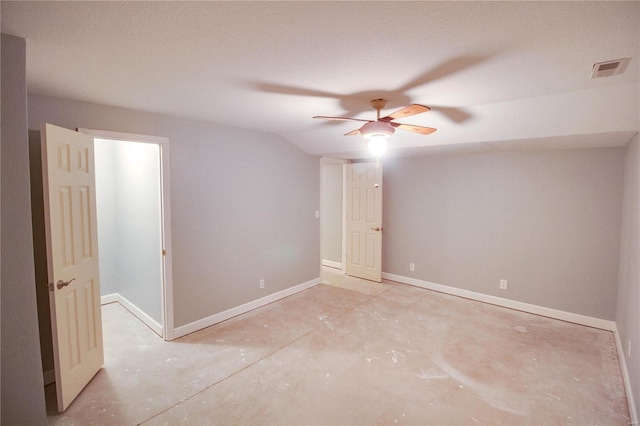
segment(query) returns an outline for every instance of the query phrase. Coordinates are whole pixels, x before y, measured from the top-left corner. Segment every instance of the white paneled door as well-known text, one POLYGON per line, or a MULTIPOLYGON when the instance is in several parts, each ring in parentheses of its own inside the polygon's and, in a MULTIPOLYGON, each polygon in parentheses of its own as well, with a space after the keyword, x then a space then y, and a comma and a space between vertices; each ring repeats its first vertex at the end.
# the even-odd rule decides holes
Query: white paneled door
POLYGON ((383 192, 382 177, 382 164, 370 163, 346 164, 346 273, 349 275, 379 282, 381 281, 382 227, 382 196, 383 192))
POLYGON ((58 410, 63 412, 100 369, 104 361, 101 320, 98 255, 93 137, 45 123, 42 128, 42 152, 48 273, 58 410))

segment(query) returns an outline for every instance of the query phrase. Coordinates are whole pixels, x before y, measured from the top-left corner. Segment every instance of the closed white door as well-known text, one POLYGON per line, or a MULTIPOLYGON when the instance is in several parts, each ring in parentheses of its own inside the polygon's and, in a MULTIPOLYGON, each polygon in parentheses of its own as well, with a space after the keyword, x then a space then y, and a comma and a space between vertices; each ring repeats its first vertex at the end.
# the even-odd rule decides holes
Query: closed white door
POLYGON ((104 362, 101 320, 97 232, 93 137, 45 123, 42 128, 42 152, 47 259, 58 410, 64 411, 100 369, 104 362))
POLYGON ((382 164, 368 163, 346 164, 346 274, 374 281, 381 282, 382 226, 382 196, 383 192, 382 177, 383 179, 382 164))

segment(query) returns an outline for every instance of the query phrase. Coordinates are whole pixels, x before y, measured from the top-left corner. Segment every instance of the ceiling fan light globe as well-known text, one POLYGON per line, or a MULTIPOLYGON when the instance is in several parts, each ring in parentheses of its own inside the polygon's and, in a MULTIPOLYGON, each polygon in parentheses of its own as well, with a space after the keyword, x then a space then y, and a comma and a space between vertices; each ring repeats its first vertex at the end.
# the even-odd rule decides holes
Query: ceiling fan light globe
POLYGON ((386 136, 379 135, 375 135, 369 138, 368 148, 371 154, 377 157, 379 157, 386 153, 388 146, 386 136))
POLYGON ((394 134, 395 130, 391 124, 384 122, 377 121, 375 122, 370 122, 365 124, 360 128, 360 132, 364 138, 369 139, 376 136, 381 136, 386 137, 390 136, 394 134))

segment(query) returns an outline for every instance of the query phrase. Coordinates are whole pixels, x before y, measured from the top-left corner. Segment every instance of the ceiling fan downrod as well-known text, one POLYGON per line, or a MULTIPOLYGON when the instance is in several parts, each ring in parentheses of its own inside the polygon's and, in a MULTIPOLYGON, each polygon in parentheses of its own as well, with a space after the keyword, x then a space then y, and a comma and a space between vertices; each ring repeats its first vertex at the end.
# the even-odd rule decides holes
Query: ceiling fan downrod
POLYGON ((388 101, 386 99, 378 98, 379 99, 374 99, 370 101, 370 104, 372 108, 377 110, 377 122, 380 118, 380 112, 386 105, 388 101))

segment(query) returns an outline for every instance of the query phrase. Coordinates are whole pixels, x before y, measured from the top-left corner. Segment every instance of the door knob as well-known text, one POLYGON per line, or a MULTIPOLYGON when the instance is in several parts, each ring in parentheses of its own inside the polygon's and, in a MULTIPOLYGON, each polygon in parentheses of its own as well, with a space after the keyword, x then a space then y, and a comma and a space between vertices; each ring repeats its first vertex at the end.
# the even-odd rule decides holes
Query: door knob
POLYGON ((374 227, 376 228, 371 228, 371 230, 377 231, 381 231, 382 229, 382 227, 374 227))
POLYGON ((59 280, 57 283, 57 288, 60 289, 64 287, 69 285, 70 283, 76 279, 77 278, 72 278, 71 280, 67 281, 59 280))

